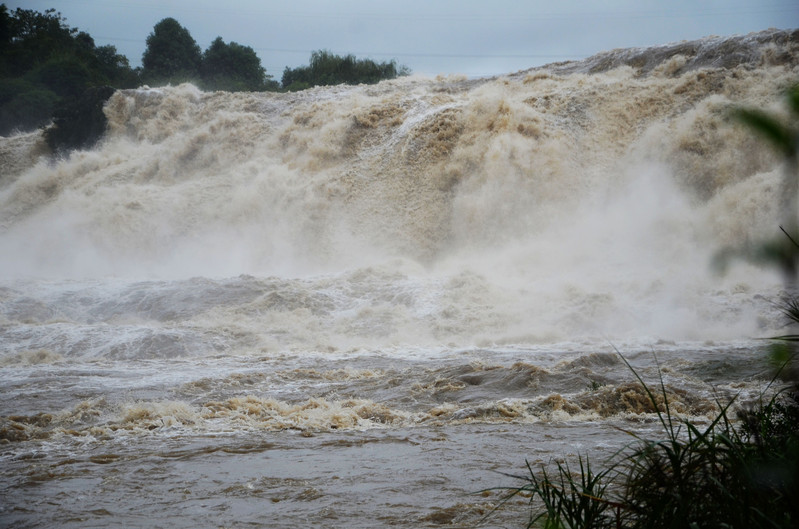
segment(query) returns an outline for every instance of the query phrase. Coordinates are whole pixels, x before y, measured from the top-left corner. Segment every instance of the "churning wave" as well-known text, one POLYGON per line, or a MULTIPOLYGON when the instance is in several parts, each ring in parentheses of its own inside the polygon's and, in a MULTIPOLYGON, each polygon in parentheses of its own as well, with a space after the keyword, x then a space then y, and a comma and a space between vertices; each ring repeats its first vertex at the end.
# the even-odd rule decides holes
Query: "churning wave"
POLYGON ((650 48, 607 51, 580 62, 562 63, 488 79, 407 77, 376 85, 315 88, 297 93, 205 93, 190 85, 117 91, 104 107, 110 127, 96 148, 49 160, 38 132, 0 138, 0 468, 3 499, 0 521, 34 527, 135 526, 168 516, 170 527, 247 524, 286 527, 343 522, 354 528, 463 521, 476 524, 499 497, 461 500, 498 484, 488 469, 520 468, 523 459, 617 450, 631 432, 651 431, 654 407, 615 350, 617 346, 645 380, 663 389, 675 414, 701 422, 715 415, 717 403, 736 395, 740 404, 760 398, 769 378, 764 341, 780 324, 772 302, 783 284, 777 273, 735 262, 723 277, 709 266, 719 249, 778 234, 777 207, 783 168, 779 156, 728 117, 731 107, 752 106, 783 114, 782 93, 799 80, 799 32, 774 30, 740 37, 717 37, 650 48))

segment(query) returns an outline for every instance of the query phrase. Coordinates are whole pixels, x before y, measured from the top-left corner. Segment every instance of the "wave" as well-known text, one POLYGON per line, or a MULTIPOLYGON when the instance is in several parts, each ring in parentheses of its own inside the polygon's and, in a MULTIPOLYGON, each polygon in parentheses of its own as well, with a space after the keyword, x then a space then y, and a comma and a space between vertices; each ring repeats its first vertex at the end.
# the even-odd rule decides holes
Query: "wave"
MULTIPOLYGON (((181 347, 210 352, 231 342, 213 321, 214 340, 185 341, 185 331, 139 324, 171 318, 237 318, 237 328, 253 325, 262 314, 291 314, 293 325, 277 322, 273 346, 346 347, 347 339, 403 340, 430 337, 434 342, 468 334, 469 340, 508 340, 528 336, 637 329, 647 335, 677 328, 676 335, 693 337, 715 326, 750 334, 756 331, 752 314, 759 302, 753 296, 779 289, 779 277, 740 266, 724 279, 712 274, 708 264, 718 248, 773 234, 782 161, 757 138, 727 119, 729 107, 743 105, 781 110, 781 93, 797 80, 797 31, 773 31, 741 37, 706 39, 660 47, 606 52, 581 62, 553 65, 490 79, 408 77, 371 86, 322 87, 296 93, 205 93, 190 85, 117 91, 105 106, 110 128, 98 147, 52 161, 8 164, 0 182, 0 272, 7 278, 82 279, 117 278, 128 286, 109 287, 123 306, 139 287, 153 308, 117 319, 131 324, 131 341, 182 356, 181 347), (208 280, 197 288, 211 299, 225 288, 239 297, 232 306, 223 300, 207 304, 188 293, 194 276, 208 280), (165 289, 173 306, 158 307, 162 281, 177 280, 165 289), (267 294, 259 280, 274 282, 267 294)), ((89 335, 100 332, 79 306, 45 314, 74 287, 66 282, 58 294, 21 292, 11 283, 4 312, 8 324, 33 318, 32 328, 15 327, 29 351, 53 347, 33 338, 42 324, 56 330, 59 316, 83 325, 89 335), (38 317, 34 303, 15 313, 31 297, 47 306, 38 317)), ((1 140, 3 157, 22 161, 34 151, 35 138, 1 140)), ((104 297, 92 310, 105 314, 110 302, 104 297)), ((246 347, 269 347, 262 334, 246 347)))
MULTIPOLYGON (((596 421, 653 422, 656 410, 648 395, 615 353, 557 353, 554 360, 528 352, 511 354, 492 350, 429 360, 407 359, 351 358, 347 365, 325 359, 295 366, 275 357, 250 364, 227 365, 222 357, 191 367, 188 362, 176 362, 165 375, 162 364, 136 367, 135 374, 97 365, 90 372, 62 364, 57 377, 68 387, 89 376, 113 391, 87 400, 85 389, 65 392, 63 385, 43 386, 36 395, 18 395, 14 406, 0 417, 0 443, 53 439, 70 440, 137 437, 197 435, 212 436, 233 432, 295 431, 308 435, 338 430, 347 431, 481 424, 522 424, 596 421), (59 403, 47 412, 40 411, 43 398, 59 403), (168 380, 168 388, 153 389, 168 380), (528 361, 512 360, 521 355, 528 361)), ((762 397, 762 374, 768 372, 766 355, 753 354, 751 349, 704 346, 694 355, 670 355, 667 347, 659 347, 662 363, 655 369, 651 364, 651 352, 630 353, 628 358, 654 391, 658 408, 663 411, 665 390, 671 413, 703 423, 716 417, 719 403, 735 395, 740 407, 762 397)), ((10 389, 25 379, 10 378, 10 389)), ((24 365, 41 373, 41 366, 24 365)))

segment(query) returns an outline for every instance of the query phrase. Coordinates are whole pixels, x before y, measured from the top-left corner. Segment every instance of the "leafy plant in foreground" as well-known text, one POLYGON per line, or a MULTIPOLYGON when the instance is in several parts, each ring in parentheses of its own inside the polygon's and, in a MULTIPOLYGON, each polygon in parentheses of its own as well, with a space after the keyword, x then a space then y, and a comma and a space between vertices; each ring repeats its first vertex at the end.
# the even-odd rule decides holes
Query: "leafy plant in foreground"
POLYGON ((621 356, 638 379, 656 412, 664 433, 661 439, 645 439, 633 434, 635 441, 615 455, 604 470, 595 473, 587 457, 578 457, 579 472, 573 472, 567 463, 557 463, 553 473, 543 466, 537 471, 527 464, 528 475, 519 478, 526 483, 518 487, 503 489, 509 492, 505 501, 517 495, 530 496, 531 512, 528 527, 540 526, 546 529, 663 528, 701 528, 712 527, 783 528, 794 527, 799 519, 799 449, 799 422, 795 421, 796 408, 788 408, 776 397, 768 404, 758 409, 757 427, 765 428, 756 438, 745 430, 741 433, 734 426, 729 414, 733 402, 719 406, 719 412, 709 425, 701 427, 694 423, 676 418, 672 413, 665 386, 661 380, 662 407, 653 391, 621 356))
POLYGON ((613 469, 607 469, 597 473, 592 471, 589 459, 578 457, 579 473, 573 473, 567 463, 558 462, 555 475, 548 474, 546 468, 542 466, 540 475, 536 474, 528 463, 527 467, 529 472, 528 483, 517 490, 539 498, 544 506, 545 510, 531 517, 527 527, 532 527, 541 519, 545 528, 552 529, 570 527, 613 527, 619 519, 620 504, 604 498, 608 484, 611 480, 608 476, 613 469))
POLYGON ((786 293, 790 296, 797 294, 797 276, 799 272, 799 244, 797 240, 799 229, 797 222, 797 200, 799 196, 799 83, 788 90, 786 96, 788 111, 786 118, 781 118, 758 109, 746 108, 734 108, 729 114, 735 121, 744 125, 755 134, 765 139, 784 158, 783 175, 778 197, 778 209, 780 233, 772 238, 738 248, 726 248, 719 252, 714 261, 717 269, 724 270, 731 259, 736 257, 756 263, 777 267, 784 275, 786 293))

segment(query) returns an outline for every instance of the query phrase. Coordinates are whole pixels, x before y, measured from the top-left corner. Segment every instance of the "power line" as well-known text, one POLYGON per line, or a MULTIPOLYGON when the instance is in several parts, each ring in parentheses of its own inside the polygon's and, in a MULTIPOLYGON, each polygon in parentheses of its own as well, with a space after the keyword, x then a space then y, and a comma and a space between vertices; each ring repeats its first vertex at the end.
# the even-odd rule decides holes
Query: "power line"
MULTIPOLYGON (((349 54, 364 56, 416 57, 419 58, 474 58, 501 59, 520 58, 525 59, 548 58, 567 58, 584 57, 588 55, 572 54, 461 54, 405 52, 384 52, 350 51, 349 54)), ((288 53, 305 54, 309 55, 318 50, 302 49, 269 48, 265 47, 253 47, 254 51, 278 53, 288 53)), ((95 36, 95 40, 145 43, 145 39, 136 39, 100 36, 95 36)))
MULTIPOLYGON (((672 9, 650 10, 632 10, 554 11, 524 14, 507 14, 500 9, 485 13, 465 13, 461 11, 452 13, 388 12, 305 12, 264 9, 236 9, 232 6, 224 8, 199 6, 194 3, 190 6, 178 7, 160 2, 114 2, 114 7, 140 10, 147 9, 169 12, 220 14, 261 15, 272 18, 335 19, 368 19, 372 20, 478 22, 524 21, 585 18, 674 18, 764 14, 771 13, 790 13, 797 14, 799 10, 795 5, 778 4, 741 5, 728 5, 717 8, 707 8, 700 6, 695 10, 676 11, 672 9)), ((99 3, 86 0, 72 0, 73 4, 96 5, 99 3)))

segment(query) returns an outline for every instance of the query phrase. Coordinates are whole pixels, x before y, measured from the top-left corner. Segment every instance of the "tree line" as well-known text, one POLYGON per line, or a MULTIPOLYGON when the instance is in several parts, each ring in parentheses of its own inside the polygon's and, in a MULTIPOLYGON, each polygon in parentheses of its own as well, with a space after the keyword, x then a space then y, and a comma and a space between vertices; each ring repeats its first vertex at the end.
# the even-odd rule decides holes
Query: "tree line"
POLYGON ((256 53, 251 47, 217 37, 203 52, 186 28, 173 18, 166 18, 157 23, 147 38, 141 67, 132 68, 129 60, 112 45, 97 46, 90 34, 69 26, 61 13, 51 8, 43 12, 19 8, 11 11, 0 3, 0 137, 18 131, 34 130, 52 122, 56 125, 45 132, 51 146, 72 148, 86 143, 81 134, 69 130, 71 126, 99 137, 105 126, 102 105, 115 89, 134 88, 143 85, 157 86, 190 82, 205 90, 244 91, 294 91, 320 85, 374 83, 410 73, 408 69, 392 61, 380 63, 348 55, 343 57, 324 51, 313 51, 308 66, 285 69, 280 83, 268 75, 256 53), (84 123, 76 127, 76 120, 84 123))
POLYGON ((391 79, 409 74, 410 70, 404 66, 398 66, 396 61, 377 63, 370 59, 356 59, 352 54, 342 57, 325 50, 312 52, 309 65, 298 67, 293 69, 286 67, 281 80, 283 88, 290 91, 300 90, 315 86, 346 84, 373 84, 385 79, 391 79))

